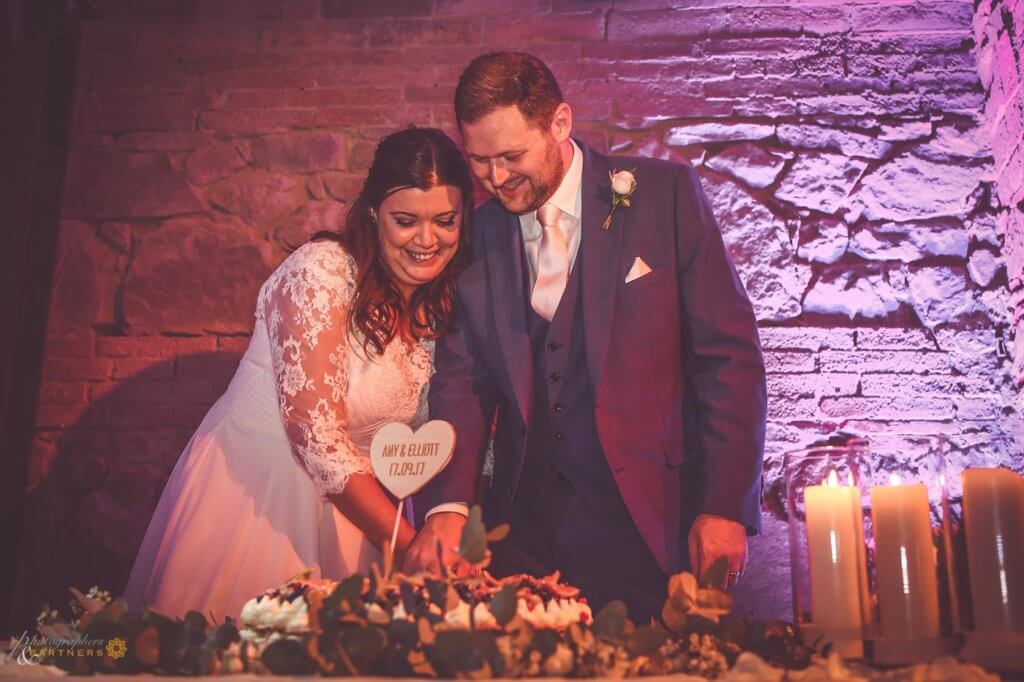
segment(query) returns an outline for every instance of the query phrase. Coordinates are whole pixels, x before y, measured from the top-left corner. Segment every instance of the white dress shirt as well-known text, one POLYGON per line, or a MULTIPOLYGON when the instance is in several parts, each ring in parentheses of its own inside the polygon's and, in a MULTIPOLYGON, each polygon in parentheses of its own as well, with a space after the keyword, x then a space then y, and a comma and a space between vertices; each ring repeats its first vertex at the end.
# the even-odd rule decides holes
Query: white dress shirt
MULTIPOLYGON (((582 199, 582 176, 583 168, 582 153, 575 141, 569 139, 572 146, 572 160, 557 189, 547 202, 557 207, 561 212, 559 223, 568 246, 570 273, 574 265, 581 241, 582 199)), ((531 287, 536 283, 538 256, 543 228, 534 210, 519 215, 520 226, 531 287)), ((468 516, 468 504, 464 502, 451 502, 435 506, 428 511, 425 518, 437 513, 446 512, 453 512, 468 516)))

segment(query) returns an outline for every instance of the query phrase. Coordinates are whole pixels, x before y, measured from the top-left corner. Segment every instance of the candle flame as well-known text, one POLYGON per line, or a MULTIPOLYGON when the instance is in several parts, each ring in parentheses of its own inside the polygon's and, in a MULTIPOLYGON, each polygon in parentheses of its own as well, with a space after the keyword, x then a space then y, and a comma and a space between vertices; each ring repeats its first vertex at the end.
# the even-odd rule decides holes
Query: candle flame
POLYGON ((902 485, 899 476, 895 473, 889 473, 889 484, 892 486, 897 486, 902 485))
POLYGON ((826 485, 829 487, 839 487, 838 478, 836 470, 831 470, 827 478, 826 485))

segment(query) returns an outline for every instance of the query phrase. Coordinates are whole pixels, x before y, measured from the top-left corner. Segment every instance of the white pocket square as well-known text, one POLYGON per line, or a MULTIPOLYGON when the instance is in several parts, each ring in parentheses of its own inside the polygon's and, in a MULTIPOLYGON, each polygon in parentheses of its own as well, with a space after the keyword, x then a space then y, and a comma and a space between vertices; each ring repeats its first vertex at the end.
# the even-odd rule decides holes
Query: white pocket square
POLYGON ((641 257, 636 257, 625 279, 625 283, 629 283, 645 276, 652 272, 652 270, 641 257))

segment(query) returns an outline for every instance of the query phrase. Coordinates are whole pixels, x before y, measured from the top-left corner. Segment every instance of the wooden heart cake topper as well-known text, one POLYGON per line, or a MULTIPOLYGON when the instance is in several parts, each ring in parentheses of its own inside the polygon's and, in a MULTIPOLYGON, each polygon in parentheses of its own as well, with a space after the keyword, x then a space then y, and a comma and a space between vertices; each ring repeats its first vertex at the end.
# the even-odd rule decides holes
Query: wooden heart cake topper
POLYGON ((401 500, 419 491, 450 462, 455 446, 456 436, 454 427, 444 420, 433 420, 424 424, 414 433, 410 427, 400 422, 390 422, 378 429, 371 442, 370 458, 374 474, 384 487, 401 500))

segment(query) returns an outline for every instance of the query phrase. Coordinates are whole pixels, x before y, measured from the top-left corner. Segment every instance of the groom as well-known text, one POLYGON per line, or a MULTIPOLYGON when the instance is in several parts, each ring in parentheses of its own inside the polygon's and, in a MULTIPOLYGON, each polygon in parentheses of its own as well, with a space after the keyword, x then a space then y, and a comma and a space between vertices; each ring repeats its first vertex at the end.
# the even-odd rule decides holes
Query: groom
MULTIPOLYGON (((683 570, 702 571, 718 556, 728 557, 732 584, 746 563, 746 534, 759 528, 759 495, 766 406, 765 377, 754 316, 693 169, 659 160, 604 156, 571 136, 572 112, 547 65, 528 54, 504 52, 479 56, 462 73, 455 95, 456 115, 473 173, 494 197, 474 213, 475 260, 460 278, 453 327, 436 345, 436 372, 430 384, 430 417, 450 421, 458 432, 453 462, 415 501, 428 517, 406 556, 406 569, 437 569, 436 542, 441 541, 447 563, 460 538, 468 504, 475 502, 484 454, 495 418, 493 473, 482 497, 487 525, 510 521, 511 536, 494 546, 494 574, 561 572, 564 580, 579 586, 597 609, 614 598, 625 601, 635 622, 659 614, 668 575, 683 570), (612 208, 610 172, 630 170, 636 184, 628 204, 612 208)), ((619 175, 616 189, 629 190, 629 175, 619 175)))

